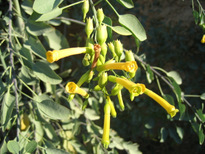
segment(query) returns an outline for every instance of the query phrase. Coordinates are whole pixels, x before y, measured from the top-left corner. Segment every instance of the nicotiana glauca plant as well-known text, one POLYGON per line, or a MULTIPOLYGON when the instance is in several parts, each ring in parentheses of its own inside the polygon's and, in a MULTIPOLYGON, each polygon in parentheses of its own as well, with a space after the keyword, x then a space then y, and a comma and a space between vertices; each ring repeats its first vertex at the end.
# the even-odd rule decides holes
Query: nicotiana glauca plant
MULTIPOLYGON (((146 31, 140 21, 135 15, 126 13, 122 14, 118 13, 118 5, 128 9, 134 9, 134 4, 132 0, 118 0, 114 2, 107 0, 102 1, 84 0, 74 1, 52 0, 13 0, 9 0, 5 2, 0 0, 0 4, 5 3, 5 8, 0 12, 1 18, 0 22, 1 42, 0 57, 1 63, 0 67, 1 75, 0 84, 1 116, 0 153, 81 153, 118 153, 122 150, 132 154, 141 153, 139 146, 130 139, 120 137, 117 127, 124 129, 125 125, 119 118, 124 114, 127 121, 132 121, 141 124, 141 120, 151 119, 149 123, 143 123, 143 132, 135 128, 135 132, 145 136, 156 138, 161 142, 166 142, 168 135, 177 143, 183 142, 184 133, 183 122, 189 122, 199 137, 199 144, 204 144, 204 126, 205 118, 202 104, 200 109, 196 108, 188 101, 187 97, 199 97, 204 101, 205 95, 187 95, 183 93, 180 87, 182 80, 179 74, 175 71, 168 72, 161 68, 150 66, 140 54, 141 46, 147 39, 146 31), (84 46, 77 42, 75 48, 68 42, 66 30, 73 26, 71 22, 83 26, 80 30, 85 40, 84 46), (124 37, 132 37, 136 43, 135 50, 125 47, 124 37), (159 133, 154 137, 151 131, 156 120, 162 120, 160 125, 161 129, 157 127, 159 133), (77 10, 77 19, 69 18, 69 11, 77 10), (135 112, 131 113, 132 119, 126 118, 126 113, 133 112, 132 108, 137 109, 138 113, 136 118, 135 112), (143 69, 146 76, 146 80, 139 77, 143 69), (165 90, 164 85, 160 81, 164 82, 171 90, 165 90), (107 13, 108 8, 114 15, 107 13), (154 101, 161 106, 155 107, 154 101), (170 91, 169 95, 164 92, 170 91), (150 133, 145 129, 149 129, 150 133)), ((193 13, 197 24, 204 29, 204 10, 199 1, 192 1, 193 13), (198 7, 196 12, 196 3, 198 7)), ((202 36, 201 44, 205 42, 205 36, 202 36)))

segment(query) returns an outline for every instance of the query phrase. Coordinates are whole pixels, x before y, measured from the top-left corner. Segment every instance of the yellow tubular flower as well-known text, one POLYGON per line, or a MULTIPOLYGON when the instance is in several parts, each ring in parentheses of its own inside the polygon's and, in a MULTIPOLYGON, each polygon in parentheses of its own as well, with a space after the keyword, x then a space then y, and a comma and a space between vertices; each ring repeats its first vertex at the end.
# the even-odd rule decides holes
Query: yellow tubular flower
POLYGON ((146 88, 144 93, 153 99, 161 105, 168 113, 168 115, 169 113, 171 117, 174 117, 175 116, 178 111, 179 113, 179 110, 174 107, 174 106, 170 104, 164 99, 152 91, 146 88))
POLYGON ((144 84, 141 84, 137 83, 137 84, 127 79, 113 76, 109 76, 108 79, 109 81, 118 83, 119 84, 126 88, 133 96, 137 96, 144 93, 145 89, 146 89, 144 84))
POLYGON ((81 88, 76 84, 73 82, 68 82, 65 88, 67 92, 73 94, 77 94, 75 93, 79 94, 84 97, 87 98, 89 97, 89 95, 85 90, 81 88))
POLYGON ((97 67, 97 71, 101 72, 99 71, 101 71, 113 69, 116 70, 124 70, 128 72, 136 72, 136 71, 138 68, 136 61, 130 61, 128 62, 122 62, 116 63, 104 64, 97 67))
POLYGON ((205 34, 204 34, 201 40, 201 43, 205 43, 205 34))
POLYGON ((30 125, 30 121, 28 115, 25 113, 21 115, 20 120, 20 129, 21 131, 25 131, 29 126, 30 125))
POLYGON ((50 63, 52 63, 59 60, 60 59, 70 56, 79 54, 86 53, 86 51, 89 49, 85 47, 77 47, 75 48, 70 48, 59 50, 55 50, 46 52, 47 61, 50 63))
POLYGON ((112 117, 116 118, 117 115, 114 105, 109 96, 107 96, 107 102, 108 102, 110 106, 111 112, 112 117))
POLYGON ((104 107, 104 121, 103 132, 102 141, 101 141, 103 145, 107 150, 108 147, 110 142, 109 138, 110 126, 110 113, 111 109, 109 103, 106 103, 104 107))

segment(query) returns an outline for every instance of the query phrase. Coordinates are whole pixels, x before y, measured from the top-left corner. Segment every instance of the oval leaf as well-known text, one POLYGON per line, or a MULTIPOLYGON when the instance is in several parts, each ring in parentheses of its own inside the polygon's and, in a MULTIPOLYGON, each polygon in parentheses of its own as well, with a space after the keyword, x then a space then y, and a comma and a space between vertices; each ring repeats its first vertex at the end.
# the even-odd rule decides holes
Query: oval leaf
POLYGON ((90 119, 91 120, 96 120, 100 119, 100 116, 96 114, 96 112, 94 110, 90 109, 85 109, 85 114, 86 118, 90 119))
POLYGON ((130 31, 133 35, 133 36, 137 38, 141 41, 143 41, 147 39, 146 33, 143 27, 140 22, 134 15, 130 14, 125 14, 123 15, 119 15, 119 20, 118 18, 119 23, 130 31))
POLYGON ((205 93, 201 94, 200 98, 203 100, 205 100, 205 93))
POLYGON ((50 148, 46 148, 48 149, 45 149, 47 154, 69 154, 67 152, 59 149, 50 148))
POLYGON ((180 73, 178 73, 175 71, 171 71, 167 73, 168 78, 169 77, 172 77, 176 82, 179 86, 180 85, 182 84, 182 80, 179 74, 180 73))
POLYGON ((27 144, 26 147, 26 152, 31 153, 35 150, 37 146, 37 142, 34 140, 33 140, 27 144))
POLYGON ((128 36, 133 34, 128 30, 125 28, 121 26, 115 26, 111 27, 112 29, 112 30, 121 35, 128 36))
POLYGON ((133 0, 117 0, 117 2, 118 2, 122 5, 127 8, 129 8, 129 9, 134 7, 134 5, 132 1, 133 0))
POLYGON ((59 6, 62 1, 63 0, 35 0, 33 6, 34 11, 35 11, 40 14, 48 13, 49 12, 56 8, 58 6, 59 6))
POLYGON ((18 142, 13 140, 12 141, 8 141, 7 146, 8 150, 12 153, 18 153, 20 151, 20 147, 18 142))
POLYGON ((63 80, 60 78, 61 77, 57 75, 46 63, 42 62, 37 62, 37 63, 33 65, 33 70, 35 75, 41 80, 47 83, 54 84, 58 84, 63 80))
POLYGON ((40 103, 37 103, 38 110, 43 114, 51 119, 56 119, 54 120, 62 119, 60 120, 64 119, 68 119, 71 113, 70 114, 70 110, 63 106, 50 100, 45 100, 40 103))

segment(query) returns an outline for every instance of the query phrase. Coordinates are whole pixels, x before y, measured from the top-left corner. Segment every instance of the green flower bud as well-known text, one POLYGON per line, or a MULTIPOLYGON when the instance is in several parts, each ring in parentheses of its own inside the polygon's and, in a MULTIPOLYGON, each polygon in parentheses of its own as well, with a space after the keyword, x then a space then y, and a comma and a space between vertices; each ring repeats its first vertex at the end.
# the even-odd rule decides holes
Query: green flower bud
POLYGON ((100 45, 101 45, 106 42, 108 36, 107 31, 107 27, 104 25, 99 25, 97 28, 97 40, 100 45))
POLYGON ((99 66, 103 64, 100 59, 100 57, 97 62, 97 66, 99 66))
POLYGON ((86 99, 83 104, 82 109, 83 110, 85 110, 86 106, 87 108, 88 103, 88 99, 86 99))
POLYGON ((122 97, 121 90, 120 90, 117 95, 118 97, 119 104, 122 111, 124 111, 124 103, 122 97))
POLYGON ((89 9, 89 1, 88 0, 84 0, 84 2, 82 6, 83 17, 83 21, 85 21, 86 15, 88 13, 89 9))
POLYGON ((91 58, 89 54, 85 54, 85 55, 82 61, 83 65, 86 66, 90 65, 90 58, 91 58))
POLYGON ((99 22, 100 26, 101 24, 104 19, 104 14, 102 8, 101 8, 97 10, 97 18, 99 22))
POLYGON ((135 61, 134 55, 132 51, 130 50, 126 50, 125 53, 125 60, 128 61, 135 61))
POLYGON ((87 38, 86 41, 86 47, 88 47, 88 49, 87 53, 90 53, 88 54, 93 55, 95 53, 94 50, 94 43, 93 39, 89 38, 87 38))
POLYGON ((100 76, 98 82, 98 86, 99 84, 100 88, 102 88, 107 84, 108 78, 107 72, 102 72, 100 76))
POLYGON ((87 35, 87 37, 88 39, 93 31, 93 21, 90 17, 86 19, 86 22, 85 31, 87 35))
POLYGON ((100 86, 98 85, 97 84, 94 88, 95 91, 99 91, 102 90, 100 86))
POLYGON ((113 116, 115 119, 117 115, 114 105, 109 96, 108 95, 106 100, 108 104, 109 103, 111 111, 112 118, 113 116))
POLYGON ((101 141, 103 145, 107 150, 108 147, 110 142, 109 138, 110 126, 110 113, 111 109, 109 103, 106 103, 104 107, 104 121, 103 132, 102 141, 101 141))
POLYGON ((118 94, 121 90, 123 87, 123 86, 117 83, 116 84, 112 90, 111 92, 111 96, 112 94, 113 96, 118 94))
POLYGON ((121 40, 116 40, 114 43, 115 51, 116 55, 117 53, 118 59, 120 62, 120 58, 122 54, 123 50, 123 46, 121 42, 119 41, 121 40))
POLYGON ((88 83, 92 80, 94 73, 94 71, 92 69, 89 73, 87 81, 88 83))
POLYGON ((101 56, 100 54, 99 59, 103 65, 105 62, 105 58, 102 54, 101 56))
POLYGON ((107 47, 106 43, 103 43, 101 46, 101 52, 104 57, 106 56, 107 52, 107 47))

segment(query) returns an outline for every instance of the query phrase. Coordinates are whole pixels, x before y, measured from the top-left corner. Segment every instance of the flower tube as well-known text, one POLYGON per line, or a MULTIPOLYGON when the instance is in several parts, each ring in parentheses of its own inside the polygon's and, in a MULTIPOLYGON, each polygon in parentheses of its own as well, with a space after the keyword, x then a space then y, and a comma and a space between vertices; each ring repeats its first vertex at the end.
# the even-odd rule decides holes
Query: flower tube
POLYGON ((144 93, 153 99, 157 102, 166 110, 168 114, 170 114, 171 117, 174 117, 175 116, 178 111, 179 113, 179 110, 174 107, 174 106, 170 104, 164 99, 152 91, 146 88, 144 93))
POLYGON ((50 63, 52 63, 59 60, 60 59, 70 56, 79 54, 86 53, 86 51, 90 48, 82 47, 77 47, 73 48, 69 48, 60 50, 55 50, 46 52, 47 61, 50 63))
POLYGON ((109 96, 108 95, 106 100, 108 104, 109 103, 111 111, 111 113, 112 117, 116 118, 117 114, 116 110, 115 109, 114 105, 109 96))
POLYGON ((119 70, 124 70, 128 72, 136 72, 136 71, 138 68, 136 61, 127 61, 129 62, 124 62, 114 63, 104 64, 97 67, 97 71, 100 71, 98 72, 112 69, 119 70))
POLYGON ((84 97, 87 98, 89 97, 89 95, 85 90, 81 88, 76 84, 73 82, 68 82, 65 88, 67 92, 73 94, 77 94, 75 93, 79 94, 84 97))
POLYGON ((127 79, 113 76, 109 76, 108 79, 109 81, 118 83, 119 84, 126 88, 133 96, 137 96, 144 93, 145 89, 146 89, 144 84, 141 84, 137 83, 137 84, 127 79))
POLYGON ((204 34, 201 40, 201 43, 205 43, 205 34, 204 34))
POLYGON ((110 115, 111 109, 109 103, 106 103, 104 107, 104 121, 103 132, 102 141, 101 141, 103 145, 107 150, 108 147, 110 142, 109 138, 110 126, 110 115))

